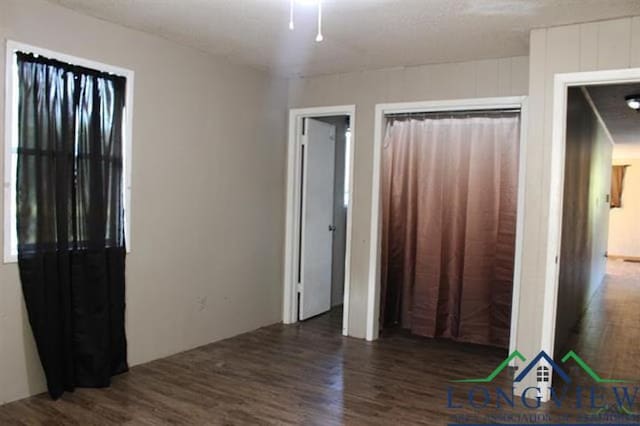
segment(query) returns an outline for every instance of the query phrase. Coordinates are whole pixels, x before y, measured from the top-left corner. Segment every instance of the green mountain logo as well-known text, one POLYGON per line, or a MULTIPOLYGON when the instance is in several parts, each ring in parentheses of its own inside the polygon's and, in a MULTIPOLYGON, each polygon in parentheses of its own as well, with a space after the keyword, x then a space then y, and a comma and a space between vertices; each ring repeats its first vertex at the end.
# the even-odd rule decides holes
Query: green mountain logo
POLYGON ((628 382, 627 380, 609 379, 603 379, 583 360, 572 350, 571 350, 560 360, 564 363, 570 360, 575 361, 595 382, 600 383, 624 383, 628 382))
POLYGON ((465 383, 488 383, 493 381, 495 377, 501 373, 509 364, 513 359, 517 358, 524 362, 526 359, 521 353, 516 350, 509 355, 504 361, 485 378, 467 379, 455 380, 452 382, 465 383))

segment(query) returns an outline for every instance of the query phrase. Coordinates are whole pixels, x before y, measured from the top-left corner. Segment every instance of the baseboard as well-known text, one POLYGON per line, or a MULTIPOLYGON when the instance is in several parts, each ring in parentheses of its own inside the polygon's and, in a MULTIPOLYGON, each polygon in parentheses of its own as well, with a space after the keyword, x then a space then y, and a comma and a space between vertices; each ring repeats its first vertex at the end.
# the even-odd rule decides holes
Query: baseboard
POLYGON ((609 253, 608 258, 614 260, 620 260, 628 262, 640 262, 640 257, 634 256, 614 255, 610 254, 609 253))

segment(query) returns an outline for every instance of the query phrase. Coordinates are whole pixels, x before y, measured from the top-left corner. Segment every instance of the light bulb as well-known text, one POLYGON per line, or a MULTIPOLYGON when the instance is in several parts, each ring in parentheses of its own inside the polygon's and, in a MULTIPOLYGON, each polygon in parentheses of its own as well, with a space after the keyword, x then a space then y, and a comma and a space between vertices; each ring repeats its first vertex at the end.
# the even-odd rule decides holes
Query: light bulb
POLYGON ((634 109, 632 110, 640 111, 640 95, 635 94, 637 95, 630 95, 625 97, 625 100, 629 108, 634 109))

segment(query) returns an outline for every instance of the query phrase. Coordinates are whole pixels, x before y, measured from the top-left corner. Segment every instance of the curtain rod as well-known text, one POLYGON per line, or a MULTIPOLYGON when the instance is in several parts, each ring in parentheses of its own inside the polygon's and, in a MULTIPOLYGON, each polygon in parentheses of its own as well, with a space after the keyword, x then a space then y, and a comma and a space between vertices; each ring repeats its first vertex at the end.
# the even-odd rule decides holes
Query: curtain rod
POLYGON ((516 108, 510 109, 492 109, 470 110, 463 110, 441 111, 425 111, 385 114, 386 118, 420 117, 426 116, 445 115, 466 115, 475 114, 479 115, 486 114, 518 113, 520 113, 522 109, 516 108))
POLYGON ((22 62, 52 66, 63 70, 66 72, 72 72, 80 74, 85 74, 100 78, 110 80, 119 84, 126 84, 126 77, 108 72, 95 69, 79 65, 76 65, 56 59, 49 58, 38 54, 20 51, 16 51, 15 53, 19 63, 22 62))

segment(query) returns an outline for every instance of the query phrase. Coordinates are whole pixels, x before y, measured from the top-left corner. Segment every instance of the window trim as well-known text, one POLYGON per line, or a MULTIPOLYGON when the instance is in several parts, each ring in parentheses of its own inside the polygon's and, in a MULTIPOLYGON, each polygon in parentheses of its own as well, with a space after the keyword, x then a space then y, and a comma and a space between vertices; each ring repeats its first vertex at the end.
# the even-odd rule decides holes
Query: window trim
POLYGON ((18 83, 15 71, 15 55, 17 51, 39 55, 60 61, 121 76, 126 78, 126 88, 123 145, 123 151, 124 173, 123 180, 125 219, 125 241, 127 253, 131 252, 131 194, 132 154, 134 83, 134 71, 127 69, 98 62, 10 40, 7 40, 6 47, 5 78, 5 109, 4 120, 5 140, 4 147, 3 212, 4 220, 3 231, 4 263, 17 263, 17 253, 12 252, 11 241, 11 235, 16 231, 11 229, 11 218, 16 212, 11 212, 11 194, 12 184, 15 184, 15 178, 12 174, 12 150, 14 143, 14 119, 17 112, 14 96, 14 85, 18 83))

